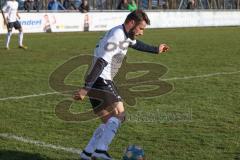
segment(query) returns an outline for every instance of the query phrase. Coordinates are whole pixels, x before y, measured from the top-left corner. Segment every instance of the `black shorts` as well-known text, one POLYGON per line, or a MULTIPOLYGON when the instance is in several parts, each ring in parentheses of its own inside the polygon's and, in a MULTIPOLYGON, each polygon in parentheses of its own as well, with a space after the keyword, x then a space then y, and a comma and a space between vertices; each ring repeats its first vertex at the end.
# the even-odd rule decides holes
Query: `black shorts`
POLYGON ((12 31, 12 29, 13 27, 18 30, 22 28, 22 27, 19 21, 14 21, 16 22, 9 22, 8 25, 8 30, 11 31, 12 31))
POLYGON ((99 77, 96 81, 92 87, 92 88, 88 93, 89 98, 93 108, 94 112, 96 113, 102 110, 116 102, 122 101, 122 99, 119 94, 118 95, 117 89, 112 81, 108 80, 104 80, 103 78, 99 77))

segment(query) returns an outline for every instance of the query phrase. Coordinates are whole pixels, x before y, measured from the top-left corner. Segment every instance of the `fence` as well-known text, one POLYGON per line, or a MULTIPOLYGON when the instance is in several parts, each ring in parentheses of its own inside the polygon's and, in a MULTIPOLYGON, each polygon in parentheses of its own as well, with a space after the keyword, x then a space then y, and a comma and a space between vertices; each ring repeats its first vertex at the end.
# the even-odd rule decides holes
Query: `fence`
MULTIPOLYGON (((147 10, 158 9, 210 9, 240 9, 240 0, 136 0, 136 4, 138 5, 138 8, 147 10), (190 8, 189 4, 191 4, 190 8)), ((89 6, 90 6, 90 10, 117 10, 117 8, 118 4, 123 0, 88 0, 89 6)), ((19 3, 19 8, 20 10, 24 10, 24 2, 27 1, 32 1, 33 5, 37 3, 40 10, 47 10, 47 8, 49 1, 54 1, 52 0, 17 0, 19 3)), ((67 1, 70 2, 76 6, 77 9, 80 4, 81 4, 81 0, 57 0, 62 4, 67 1)), ((2 7, 6 0, 0 0, 0 6, 2 9, 2 7)), ((33 9, 37 9, 35 8, 33 7, 33 9)))

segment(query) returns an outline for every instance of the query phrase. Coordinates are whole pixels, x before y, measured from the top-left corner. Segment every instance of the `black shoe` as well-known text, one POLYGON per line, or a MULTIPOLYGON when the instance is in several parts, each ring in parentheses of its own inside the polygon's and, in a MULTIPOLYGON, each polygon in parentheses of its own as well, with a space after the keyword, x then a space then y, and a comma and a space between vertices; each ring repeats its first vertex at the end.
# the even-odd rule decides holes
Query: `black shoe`
POLYGON ((100 150, 96 149, 92 156, 93 160, 98 160, 98 158, 100 158, 104 160, 113 160, 111 156, 107 153, 107 151, 100 150))
POLYGON ((84 150, 83 150, 80 155, 81 160, 91 160, 91 158, 92 154, 87 152, 84 150))

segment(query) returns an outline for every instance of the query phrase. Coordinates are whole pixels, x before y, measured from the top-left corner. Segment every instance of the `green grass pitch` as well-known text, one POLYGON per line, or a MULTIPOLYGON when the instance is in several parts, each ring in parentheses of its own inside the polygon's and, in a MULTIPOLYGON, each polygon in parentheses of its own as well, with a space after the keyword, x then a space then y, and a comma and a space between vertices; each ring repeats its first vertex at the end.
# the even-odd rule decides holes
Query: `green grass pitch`
MULTIPOLYGON (((151 44, 167 43, 171 48, 169 53, 161 55, 144 54, 129 48, 127 59, 127 63, 147 63, 164 65, 168 70, 161 78, 172 85, 174 89, 163 95, 136 99, 135 107, 126 104, 128 119, 121 127, 110 147, 110 154, 117 160, 121 159, 124 148, 131 144, 137 144, 144 148, 148 160, 221 160, 240 160, 240 154, 240 42, 240 27, 220 27, 218 28, 159 29, 147 29, 141 40, 151 44)), ((49 77, 57 68, 74 57, 81 55, 92 55, 95 46, 103 32, 25 34, 24 43, 28 46, 28 50, 17 49, 17 35, 13 35, 10 45, 10 50, 4 50, 5 36, 0 34, 0 160, 77 160, 79 156, 77 152, 83 149, 100 121, 98 120, 68 122, 61 119, 56 115, 55 109, 57 104, 63 100, 72 98, 69 94, 59 94, 49 86, 49 77)), ((88 66, 84 65, 77 68, 66 77, 64 83, 80 87, 83 83, 83 77, 88 66)), ((73 113, 78 113, 90 109, 90 105, 87 99, 83 103, 74 102, 69 110, 73 113)), ((130 73, 129 77, 142 73, 130 73)))

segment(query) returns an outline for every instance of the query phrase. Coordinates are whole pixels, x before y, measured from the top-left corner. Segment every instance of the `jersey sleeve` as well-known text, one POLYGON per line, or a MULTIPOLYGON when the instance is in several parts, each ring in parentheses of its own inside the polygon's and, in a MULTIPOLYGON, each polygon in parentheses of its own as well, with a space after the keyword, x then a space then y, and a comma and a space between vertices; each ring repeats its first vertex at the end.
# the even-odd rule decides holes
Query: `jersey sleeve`
POLYGON ((155 46, 149 45, 139 40, 138 39, 134 45, 130 45, 131 48, 141 51, 151 53, 153 53, 157 54, 159 51, 159 47, 155 46))
POLYGON ((8 0, 2 8, 2 11, 7 12, 7 11, 9 7, 9 5, 8 0))
POLYGON ((94 83, 102 72, 104 68, 108 64, 105 60, 101 58, 97 58, 95 63, 90 72, 87 76, 85 80, 85 88, 87 89, 91 88, 94 83))

